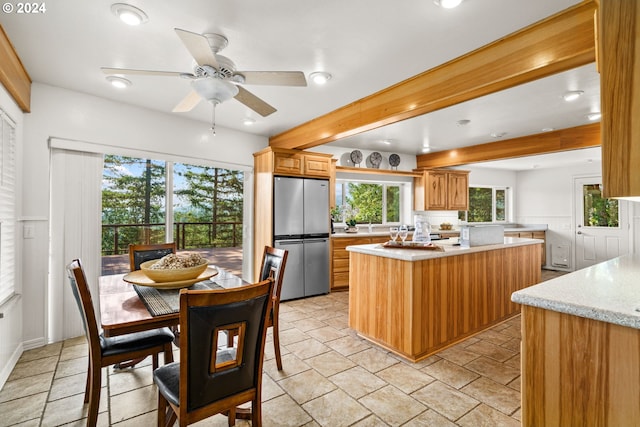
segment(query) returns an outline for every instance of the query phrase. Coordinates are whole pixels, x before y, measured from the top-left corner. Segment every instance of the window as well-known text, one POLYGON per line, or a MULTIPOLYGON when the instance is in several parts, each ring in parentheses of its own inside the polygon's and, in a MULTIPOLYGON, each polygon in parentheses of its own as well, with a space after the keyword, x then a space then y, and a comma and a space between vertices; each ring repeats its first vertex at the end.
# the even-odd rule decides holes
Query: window
POLYGON ((336 207, 340 209, 341 214, 337 221, 346 221, 353 218, 358 224, 378 224, 399 223, 402 216, 402 193, 401 189, 402 183, 377 183, 357 181, 337 181, 336 186, 336 207))
POLYGON ((618 200, 614 199, 610 199, 602 197, 602 186, 597 184, 588 184, 583 186, 583 225, 591 227, 619 227, 618 200))
POLYGON ((508 188, 502 187, 469 187, 469 211, 460 211, 458 216, 460 220, 470 222, 480 222, 484 223, 497 222, 506 222, 508 218, 508 188))
POLYGON ((16 149, 15 133, 16 124, 0 109, 0 304, 12 296, 15 291, 15 259, 16 247, 15 186, 16 174, 15 155, 16 149))

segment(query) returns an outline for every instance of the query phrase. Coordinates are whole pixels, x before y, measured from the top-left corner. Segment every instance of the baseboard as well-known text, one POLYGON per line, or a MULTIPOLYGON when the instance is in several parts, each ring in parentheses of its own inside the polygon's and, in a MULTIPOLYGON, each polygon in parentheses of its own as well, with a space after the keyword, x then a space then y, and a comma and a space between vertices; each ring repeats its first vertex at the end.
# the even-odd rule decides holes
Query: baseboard
POLYGON ((0 373, 0 391, 4 386, 4 385, 15 367, 18 361, 24 350, 23 345, 19 344, 9 359, 0 373))
POLYGON ((42 338, 38 338, 27 341, 24 341, 22 344, 24 351, 30 350, 36 348, 43 347, 41 346, 47 345, 47 343, 44 337, 40 337, 42 338))

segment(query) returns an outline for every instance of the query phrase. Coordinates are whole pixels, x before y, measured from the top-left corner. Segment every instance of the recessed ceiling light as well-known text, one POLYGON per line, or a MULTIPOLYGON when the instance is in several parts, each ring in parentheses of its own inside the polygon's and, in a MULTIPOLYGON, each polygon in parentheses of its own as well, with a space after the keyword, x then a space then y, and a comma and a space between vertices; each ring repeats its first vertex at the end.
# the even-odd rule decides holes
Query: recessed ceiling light
POLYGON ((427 146, 426 147, 422 147, 422 150, 420 150, 424 153, 432 151, 431 150, 431 148, 427 146))
POLYGON ((245 117, 243 120, 243 124, 246 126, 250 126, 254 124, 255 124, 256 120, 250 117, 245 117))
POLYGON ((391 145, 393 141, 390 139, 384 139, 379 141, 382 142, 380 143, 387 145, 391 145))
POLYGON ((115 76, 111 75, 106 77, 106 79, 112 86, 117 88, 119 89, 123 89, 128 87, 132 85, 131 81, 123 77, 115 76))
POLYGON ((568 102, 574 101, 584 94, 584 92, 580 90, 575 90, 577 91, 571 91, 567 92, 563 95, 563 99, 568 102))
POLYGON ((462 3, 463 0, 434 0, 434 3, 439 6, 443 8, 448 9, 454 8, 458 6, 462 3))
POLYGON ((544 128, 543 127, 542 132, 549 132, 554 130, 554 128, 548 127, 544 128))
POLYGON ((501 138, 507 134, 506 132, 494 132, 490 134, 491 137, 496 138, 501 138))
POLYGON ((601 113, 599 112, 594 112, 587 115, 588 120, 593 121, 599 120, 601 117, 601 113))
POLYGON ((455 123, 459 126, 465 126, 469 124, 470 122, 470 120, 468 119, 461 119, 463 120, 459 120, 455 123))
POLYGON ((120 20, 129 25, 135 26, 148 21, 148 17, 145 12, 131 5, 123 3, 116 3, 111 6, 111 10, 113 14, 117 16, 120 20))
POLYGON ((322 85, 324 84, 332 78, 331 74, 327 72, 314 72, 309 75, 309 76, 312 81, 316 84, 318 85, 322 85))

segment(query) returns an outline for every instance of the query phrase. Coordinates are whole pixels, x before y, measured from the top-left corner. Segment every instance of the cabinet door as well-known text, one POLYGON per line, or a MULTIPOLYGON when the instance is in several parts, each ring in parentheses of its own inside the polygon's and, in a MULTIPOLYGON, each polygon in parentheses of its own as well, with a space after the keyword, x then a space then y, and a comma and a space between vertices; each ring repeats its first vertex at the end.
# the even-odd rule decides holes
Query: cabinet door
POLYGON ((468 210, 468 173, 461 173, 449 172, 447 175, 447 208, 450 210, 460 210, 458 211, 468 210))
POLYGON ((304 172, 305 176, 330 177, 330 158, 323 157, 310 155, 304 155, 304 172))
POLYGON ((302 156, 298 154, 280 153, 274 153, 274 173, 279 174, 285 174, 302 175, 302 156))
POLYGON ((447 205, 446 193, 447 191, 447 176, 446 172, 429 172, 427 177, 426 194, 426 209, 436 209, 447 210, 447 205))

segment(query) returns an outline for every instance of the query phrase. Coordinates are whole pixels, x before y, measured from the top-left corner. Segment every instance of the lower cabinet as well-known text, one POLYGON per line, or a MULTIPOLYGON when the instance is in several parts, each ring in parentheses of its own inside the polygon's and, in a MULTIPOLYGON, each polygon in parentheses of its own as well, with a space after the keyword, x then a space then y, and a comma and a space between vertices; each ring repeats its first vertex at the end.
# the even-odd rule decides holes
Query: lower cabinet
POLYGON ((540 239, 544 241, 542 245, 541 258, 541 267, 546 265, 546 231, 530 231, 528 232, 505 232, 504 235, 506 237, 512 237, 529 238, 540 239))
POLYGON ((355 237, 331 237, 331 258, 330 262, 331 276, 331 290, 348 290, 349 286, 349 253, 346 249, 346 246, 379 243, 383 243, 389 240, 388 236, 365 236, 355 237))

